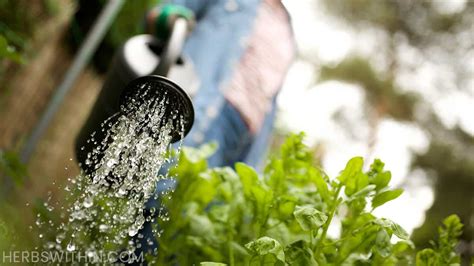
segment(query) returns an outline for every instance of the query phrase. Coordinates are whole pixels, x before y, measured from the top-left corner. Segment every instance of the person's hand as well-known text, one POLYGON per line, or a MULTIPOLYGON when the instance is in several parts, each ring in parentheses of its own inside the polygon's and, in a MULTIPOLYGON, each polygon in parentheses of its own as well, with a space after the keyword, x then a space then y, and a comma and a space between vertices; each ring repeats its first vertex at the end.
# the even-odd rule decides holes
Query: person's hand
POLYGON ((195 17, 193 12, 189 9, 185 7, 177 5, 169 4, 159 6, 149 11, 146 16, 146 31, 151 34, 163 40, 168 38, 173 25, 177 18, 185 18, 188 22, 190 31, 193 28, 195 23, 195 17))

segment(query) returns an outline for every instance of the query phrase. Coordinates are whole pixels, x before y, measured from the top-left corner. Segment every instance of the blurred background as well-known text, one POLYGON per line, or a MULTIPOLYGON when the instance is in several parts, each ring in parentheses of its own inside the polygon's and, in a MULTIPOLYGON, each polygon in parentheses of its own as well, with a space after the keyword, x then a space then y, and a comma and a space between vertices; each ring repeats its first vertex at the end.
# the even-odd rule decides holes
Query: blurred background
MULTIPOLYGON (((474 236, 474 2, 467 0, 399 1, 391 0, 288 0, 283 2, 290 13, 298 48, 298 56, 288 74, 278 101, 279 111, 272 149, 278 146, 288 132, 306 131, 307 140, 329 175, 335 175, 350 157, 361 155, 368 161, 380 157, 392 171, 393 185, 406 189, 401 198, 376 210, 377 214, 393 219, 413 234, 414 241, 421 247, 427 246, 443 218, 454 213, 459 215, 466 227, 463 237, 466 250, 474 236)), ((42 200, 48 197, 61 198, 61 183, 78 172, 73 153, 73 143, 98 93, 114 52, 126 38, 143 32, 143 18, 146 11, 160 2, 156 0, 127 0, 88 65, 65 98, 28 164, 20 163, 19 152, 72 62, 79 46, 107 1, 67 0, 0 0, 0 172, 2 212, 19 214, 16 219, 27 221, 31 215, 31 205, 40 211, 42 200)))

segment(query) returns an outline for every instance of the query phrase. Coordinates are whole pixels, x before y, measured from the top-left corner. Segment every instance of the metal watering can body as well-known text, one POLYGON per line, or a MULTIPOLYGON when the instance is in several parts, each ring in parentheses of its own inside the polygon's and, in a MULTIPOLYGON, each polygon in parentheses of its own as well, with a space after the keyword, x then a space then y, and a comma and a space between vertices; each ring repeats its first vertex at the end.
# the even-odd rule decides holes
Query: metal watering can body
MULTIPOLYGON (((180 29, 174 30, 167 42, 163 43, 151 35, 139 35, 131 38, 125 42, 115 55, 102 88, 92 109, 76 140, 76 157, 82 168, 88 175, 95 170, 85 164, 89 153, 104 139, 109 126, 120 112, 120 106, 131 94, 139 92, 138 88, 145 84, 151 85, 156 91, 153 95, 165 93, 171 97, 172 102, 168 108, 177 110, 185 118, 184 125, 185 135, 191 129, 194 118, 194 111, 189 95, 195 94, 198 83, 192 64, 181 56, 181 49, 184 42, 185 32, 182 25, 180 29), (90 140, 93 134, 94 141, 90 140)), ((176 142, 180 139, 181 135, 175 134, 172 141, 176 142)))

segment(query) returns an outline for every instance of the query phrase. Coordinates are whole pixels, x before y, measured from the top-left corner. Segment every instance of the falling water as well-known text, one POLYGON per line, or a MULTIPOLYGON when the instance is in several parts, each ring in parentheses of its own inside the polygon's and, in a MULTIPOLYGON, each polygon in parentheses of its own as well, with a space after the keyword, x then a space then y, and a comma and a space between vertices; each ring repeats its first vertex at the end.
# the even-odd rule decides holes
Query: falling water
MULTIPOLYGON (((92 258, 104 252, 110 251, 125 250, 131 254, 141 247, 138 240, 145 237, 139 232, 146 221, 152 222, 156 219, 167 219, 164 211, 151 209, 160 215, 145 215, 145 204, 151 197, 157 197, 155 190, 158 181, 171 182, 169 177, 160 170, 164 166, 171 163, 171 154, 176 153, 170 145, 176 124, 180 127, 178 131, 184 134, 183 118, 174 110, 169 110, 169 100, 165 93, 160 98, 146 97, 146 93, 139 99, 133 99, 122 107, 122 112, 101 125, 106 137, 99 142, 92 133, 90 140, 96 147, 89 153, 85 163, 93 172, 89 174, 83 173, 71 179, 64 188, 69 198, 68 206, 58 206, 62 211, 58 222, 52 222, 39 214, 37 224, 41 232, 51 231, 53 237, 44 240, 44 249, 66 252, 83 252, 92 258)), ((51 213, 55 209, 54 204, 47 202, 46 207, 51 213)), ((145 242, 152 242, 149 238, 145 242)))

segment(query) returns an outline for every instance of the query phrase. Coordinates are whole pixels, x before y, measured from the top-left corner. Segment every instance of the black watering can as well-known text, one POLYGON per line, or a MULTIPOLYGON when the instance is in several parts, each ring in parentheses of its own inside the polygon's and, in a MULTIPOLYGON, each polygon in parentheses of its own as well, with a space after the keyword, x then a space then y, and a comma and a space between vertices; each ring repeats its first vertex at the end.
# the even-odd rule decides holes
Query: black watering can
POLYGON ((191 82, 194 77, 192 66, 182 58, 181 52, 188 30, 187 20, 179 18, 174 21, 169 39, 165 42, 161 41, 150 35, 139 35, 131 38, 122 46, 116 54, 103 86, 89 116, 79 134, 76 140, 76 157, 82 168, 88 175, 95 170, 93 166, 86 165, 87 156, 97 145, 93 143, 101 143, 106 136, 109 124, 121 111, 121 106, 131 99, 138 99, 142 97, 140 88, 146 85, 153 93, 147 93, 145 97, 154 97, 158 98, 166 94, 169 101, 165 114, 165 122, 171 117, 176 126, 179 121, 179 116, 172 117, 171 113, 176 112, 183 118, 184 134, 182 134, 179 126, 174 127, 176 132, 172 132, 172 142, 177 142, 190 131, 194 120, 194 110, 188 93, 175 82, 168 78, 175 68, 179 68, 185 71, 174 71, 177 76, 187 76, 184 81, 191 82), (94 141, 88 141, 93 134, 94 141))

